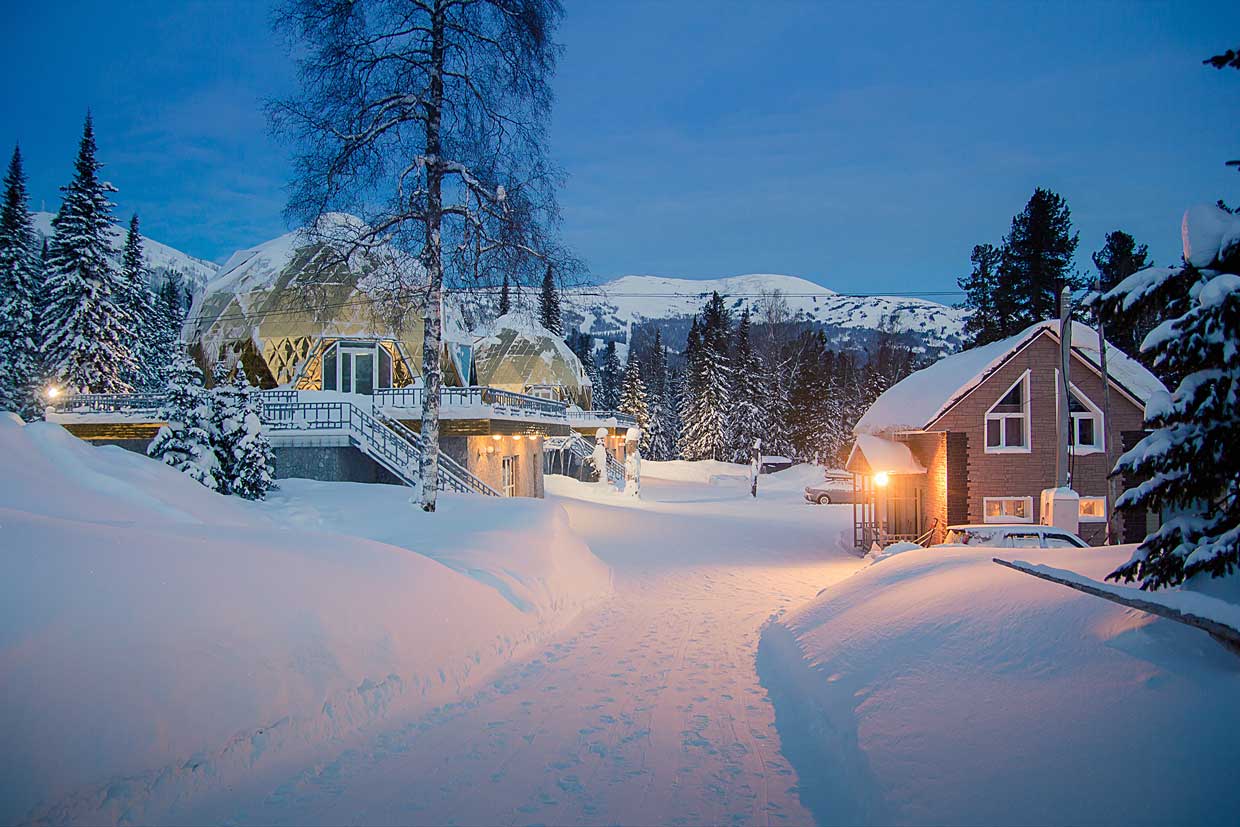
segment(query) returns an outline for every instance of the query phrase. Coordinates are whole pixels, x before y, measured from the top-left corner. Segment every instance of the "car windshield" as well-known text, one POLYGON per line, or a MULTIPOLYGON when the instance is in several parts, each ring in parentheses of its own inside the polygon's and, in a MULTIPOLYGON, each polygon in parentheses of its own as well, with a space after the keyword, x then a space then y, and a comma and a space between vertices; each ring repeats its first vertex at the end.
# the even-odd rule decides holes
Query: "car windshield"
POLYGON ((1044 538, 1046 548, 1081 548, 1088 547, 1075 538, 1065 534, 1049 533, 1045 533, 1044 538))
POLYGON ((1014 548, 1037 548, 1041 547, 1041 536, 1037 533, 1011 533, 1007 539, 1006 546, 1014 548))
POLYGON ((994 536, 993 531, 974 529, 959 529, 950 529, 946 535, 944 543, 949 544, 978 545, 983 546, 993 542, 994 536))

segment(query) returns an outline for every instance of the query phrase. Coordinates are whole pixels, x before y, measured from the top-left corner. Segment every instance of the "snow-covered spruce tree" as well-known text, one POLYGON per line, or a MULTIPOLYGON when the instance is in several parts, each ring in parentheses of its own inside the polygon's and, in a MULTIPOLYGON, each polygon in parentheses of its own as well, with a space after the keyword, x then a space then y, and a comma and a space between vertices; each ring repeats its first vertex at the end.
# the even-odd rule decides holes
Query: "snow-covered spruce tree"
POLYGON ((1003 332, 1012 326, 999 315, 1000 310, 997 298, 999 291, 999 268, 1002 257, 1002 251, 990 244, 974 245, 971 257, 973 268, 969 276, 957 280, 958 287, 965 293, 964 307, 972 311, 965 325, 965 334, 970 346, 985 344, 1003 338, 1003 332))
POLYGON ((181 352, 175 359, 170 370, 166 401, 159 414, 164 423, 148 448, 147 454, 183 472, 210 489, 217 490, 219 485, 216 453, 212 443, 211 428, 212 412, 211 395, 202 385, 202 373, 187 353, 181 352))
POLYGON ((38 417, 40 404, 38 399, 40 366, 36 310, 37 296, 41 286, 40 248, 29 209, 27 185, 19 147, 15 148, 4 182, 3 204, 0 208, 0 409, 15 412, 27 419, 38 417))
POLYGON ((762 380, 765 387, 762 416, 765 434, 763 438, 763 451, 769 454, 792 457, 794 453, 791 441, 788 367, 786 363, 776 355, 761 360, 762 380))
POLYGON ((599 368, 600 384, 597 397, 598 401, 596 408, 603 410, 615 410, 619 406, 623 374, 623 370, 617 354, 615 340, 608 340, 604 348, 604 354, 601 367, 599 368))
POLYGON ((711 459, 724 460, 728 452, 729 412, 732 387, 727 342, 730 325, 726 309, 718 293, 714 293, 704 310, 700 322, 692 325, 686 347, 686 375, 683 405, 681 411, 682 428, 680 442, 681 457, 690 460, 711 459))
MULTIPOLYGON (((1115 230, 1107 234, 1103 248, 1092 254, 1092 260, 1098 272, 1098 285, 1101 295, 1109 292, 1130 276, 1150 266, 1147 244, 1137 245, 1134 238, 1126 232, 1115 230)), ((1147 312, 1137 315, 1125 313, 1119 305, 1108 306, 1109 312, 1103 314, 1107 339, 1129 355, 1141 359, 1140 344, 1157 323, 1152 313, 1147 312)))
POLYGON ((161 392, 167 387, 169 370, 180 349, 181 330, 185 320, 185 313, 179 279, 171 277, 160 286, 153 298, 153 321, 148 343, 144 349, 147 377, 146 389, 152 392, 161 392))
POLYGON ((276 487, 275 480, 274 454, 268 440, 262 431, 261 412, 261 398, 256 390, 248 381, 240 363, 230 384, 243 401, 233 439, 229 483, 231 493, 249 500, 263 500, 268 491, 276 487))
POLYGON ((1120 458, 1115 470, 1145 481, 1126 491, 1115 504, 1120 508, 1146 508, 1173 514, 1137 548, 1131 560, 1108 577, 1127 581, 1140 580, 1143 590, 1174 586, 1199 573, 1222 576, 1240 567, 1240 477, 1236 467, 1237 447, 1240 443, 1240 218, 1214 207, 1194 207, 1184 217, 1185 268, 1150 268, 1125 280, 1112 293, 1131 286, 1136 306, 1145 297, 1168 291, 1157 283, 1169 279, 1190 280, 1185 311, 1165 318, 1143 341, 1142 350, 1151 355, 1154 365, 1182 378, 1174 392, 1159 394, 1146 403, 1146 425, 1154 430, 1120 458))
POLYGON ((542 325, 557 335, 562 335, 563 331, 560 297, 555 283, 552 266, 548 262, 541 285, 539 309, 539 319, 542 325))
POLYGON ((729 398, 728 419, 728 460, 737 463, 748 463, 755 439, 762 439, 764 445, 768 446, 767 395, 766 377, 751 340, 750 312, 745 308, 738 323, 733 343, 731 358, 733 388, 729 398))
POLYGON ((126 314, 126 325, 129 335, 126 344, 133 355, 135 365, 125 380, 138 390, 158 390, 161 371, 160 356, 153 348, 157 346, 155 333, 159 323, 156 313, 155 297, 151 289, 143 255, 143 242, 139 227, 139 220, 136 212, 131 218, 122 250, 120 277, 122 288, 121 300, 126 314))
POLYGON ((236 475, 236 458, 237 448, 244 433, 247 396, 247 385, 234 382, 229 376, 229 369, 220 361, 213 368, 213 384, 209 391, 210 401, 210 423, 209 432, 211 444, 216 456, 215 472, 217 479, 217 490, 226 494, 232 493, 232 482, 236 475))
POLYGON ((618 407, 619 411, 630 414, 636 419, 638 428, 642 429, 643 433, 649 428, 650 410, 645 383, 642 377, 642 372, 635 347, 630 347, 618 407))
POLYGON ((370 0, 364 4, 328 0, 284 0, 277 13, 277 25, 299 41, 301 95, 272 107, 274 127, 300 144, 289 210, 313 229, 328 212, 350 213, 363 220, 347 238, 330 238, 351 253, 391 245, 399 253, 392 266, 374 274, 396 309, 419 305, 424 323, 421 374, 426 390, 420 432, 427 447, 420 462, 421 508, 434 512, 438 479, 443 286, 497 284, 501 273, 530 276, 558 254, 553 234, 559 216, 554 193, 561 177, 547 159, 547 130, 553 96, 550 83, 560 49, 553 39, 563 11, 558 0, 370 0))
POLYGON ((674 458, 675 447, 674 436, 674 405, 671 398, 673 393, 666 349, 662 341, 661 332, 656 329, 655 340, 648 353, 644 366, 649 412, 648 424, 643 433, 642 454, 650 459, 662 461, 674 458))
POLYGON ((110 234, 112 205, 107 196, 116 189, 100 179, 92 120, 88 113, 76 161, 74 178, 62 191, 65 195, 58 213, 52 222, 53 231, 48 250, 44 305, 40 316, 45 364, 52 378, 75 390, 82 389, 98 393, 128 392, 132 387, 126 379, 136 367, 129 345, 124 285, 111 262, 110 234))

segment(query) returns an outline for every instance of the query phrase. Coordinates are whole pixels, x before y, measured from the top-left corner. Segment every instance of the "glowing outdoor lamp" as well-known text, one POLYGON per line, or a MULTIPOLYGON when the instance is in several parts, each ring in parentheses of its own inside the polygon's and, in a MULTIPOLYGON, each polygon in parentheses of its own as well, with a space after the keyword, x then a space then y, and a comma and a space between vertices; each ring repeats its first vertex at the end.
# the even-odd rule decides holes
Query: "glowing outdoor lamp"
POLYGON ((47 399, 53 400, 59 397, 61 393, 61 388, 56 385, 48 385, 44 390, 44 394, 47 399))
POLYGON ((882 488, 887 486, 890 480, 889 474, 883 470, 874 474, 873 481, 876 486, 882 488))
POLYGON ((492 437, 494 441, 499 441, 502 439, 502 435, 498 434, 493 434, 492 437))

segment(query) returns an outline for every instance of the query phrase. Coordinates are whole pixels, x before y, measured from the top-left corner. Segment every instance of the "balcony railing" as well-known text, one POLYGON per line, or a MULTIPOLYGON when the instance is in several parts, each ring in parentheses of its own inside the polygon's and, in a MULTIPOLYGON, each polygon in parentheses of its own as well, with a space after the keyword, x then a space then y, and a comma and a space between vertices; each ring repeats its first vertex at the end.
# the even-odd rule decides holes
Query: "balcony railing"
POLYGON ((630 414, 615 410, 570 410, 567 417, 574 422, 592 422, 602 420, 615 420, 618 426, 629 427, 637 426, 636 419, 630 414))
MULTIPOLYGON (((525 394, 482 386, 442 387, 439 401, 442 408, 481 408, 488 407, 500 414, 517 416, 532 415, 545 419, 567 420, 567 407, 565 403, 525 394)), ((421 411, 424 391, 420 388, 394 388, 375 390, 372 403, 376 409, 407 409, 421 411)))

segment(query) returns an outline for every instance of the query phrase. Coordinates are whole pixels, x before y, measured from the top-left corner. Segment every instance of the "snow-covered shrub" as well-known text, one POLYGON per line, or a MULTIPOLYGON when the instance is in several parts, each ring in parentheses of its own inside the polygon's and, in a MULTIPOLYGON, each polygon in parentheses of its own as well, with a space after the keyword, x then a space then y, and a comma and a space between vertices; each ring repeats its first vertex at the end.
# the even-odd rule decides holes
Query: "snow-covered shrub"
POLYGON ((231 380, 226 368, 221 364, 216 366, 214 376, 215 384, 212 390, 211 442, 217 459, 216 476, 220 493, 237 495, 247 499, 263 499, 274 482, 273 456, 270 445, 261 430, 260 399, 239 364, 231 380))
POLYGON ((1115 470, 1144 480, 1117 500, 1118 508, 1147 508, 1173 514, 1139 546, 1131 560, 1110 575, 1110 579, 1140 580, 1143 590, 1175 585, 1203 571, 1217 577, 1231 573, 1240 563, 1240 417, 1240 218, 1217 207, 1194 207, 1185 214, 1183 226, 1185 266, 1181 268, 1151 268, 1133 275, 1103 297, 1133 306, 1147 297, 1182 291, 1188 299, 1181 313, 1171 313, 1145 338, 1141 349, 1152 356, 1156 371, 1181 378, 1174 392, 1153 397, 1146 405, 1146 424, 1154 431, 1119 459, 1115 470), (1168 290, 1170 280, 1180 280, 1177 290, 1168 290))
POLYGON ((212 490, 219 490, 218 465, 211 438, 212 420, 211 396, 202 385, 202 373, 187 353, 180 353, 170 369, 167 399, 159 414, 164 423, 147 449, 148 455, 178 469, 212 490))

